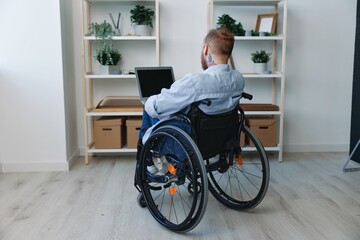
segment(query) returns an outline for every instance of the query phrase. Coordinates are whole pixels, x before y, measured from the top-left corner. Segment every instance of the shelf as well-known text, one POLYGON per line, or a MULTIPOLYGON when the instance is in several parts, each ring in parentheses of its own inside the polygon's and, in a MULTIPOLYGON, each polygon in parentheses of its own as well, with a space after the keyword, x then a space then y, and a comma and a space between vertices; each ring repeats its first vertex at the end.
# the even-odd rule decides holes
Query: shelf
MULTIPOLYGON (((112 40, 117 41, 155 41, 157 40, 156 36, 114 36, 113 35, 112 40)), ((93 36, 86 36, 85 35, 84 40, 94 41, 97 40, 101 40, 93 36)))
POLYGON ((235 6, 233 5, 242 6, 274 6, 279 3, 284 1, 282 0, 215 0, 213 1, 215 5, 224 5, 224 6, 228 5, 235 6))
MULTIPOLYGON (((90 111, 86 113, 86 116, 142 116, 142 112, 96 112, 90 111)), ((281 112, 279 111, 245 111, 245 115, 248 116, 262 116, 277 115, 281 115, 281 112)))
POLYGON ((131 93, 132 96, 106 96, 108 92, 113 92, 110 94, 118 95, 117 89, 109 89, 116 84, 121 84, 121 89, 119 95, 127 91, 126 88, 130 90, 136 86, 136 77, 134 69, 130 68, 117 68, 124 74, 102 74, 97 70, 98 64, 94 59, 97 50, 100 46, 95 45, 101 38, 96 38, 94 34, 86 36, 86 30, 91 22, 95 22, 108 17, 109 12, 112 8, 116 13, 123 12, 129 15, 129 11, 136 5, 142 5, 151 8, 154 12, 152 36, 137 36, 126 33, 131 31, 131 26, 129 21, 125 23, 124 29, 125 33, 121 36, 112 36, 111 40, 115 48, 126 48, 125 54, 132 56, 126 59, 126 66, 137 66, 141 61, 141 65, 160 66, 160 38, 159 31, 160 27, 159 16, 159 0, 81 0, 81 4, 82 28, 83 32, 81 37, 82 51, 82 65, 83 72, 82 76, 83 96, 84 133, 85 163, 89 164, 89 154, 93 153, 133 154, 137 152, 136 148, 130 148, 126 145, 119 149, 96 149, 94 144, 95 140, 95 128, 96 120, 104 116, 109 117, 120 117, 126 119, 137 116, 141 118, 144 107, 137 96, 131 93), (147 51, 156 50, 144 58, 141 54, 143 50, 147 51), (94 103, 100 99, 100 103, 94 103), (132 50, 136 51, 132 55, 132 50), (102 88, 98 86, 102 86, 106 89, 102 88))
POLYGON ((137 151, 137 149, 135 148, 127 148, 126 146, 120 149, 100 149, 90 148, 88 149, 88 153, 136 153, 137 151))
MULTIPOLYGON (((109 75, 95 74, 87 73, 85 76, 85 78, 90 79, 90 78, 95 79, 134 79, 136 78, 135 74, 113 74, 109 75)), ((246 73, 243 73, 243 77, 246 78, 280 78, 282 77, 282 73, 266 74, 247 73, 246 73)))
MULTIPOLYGON (((270 152, 276 152, 280 151, 280 147, 264 147, 265 149, 265 151, 270 152)), ((242 149, 241 147, 242 151, 247 152, 253 152, 257 149, 254 147, 242 147, 242 149)))
MULTIPOLYGON (((142 111, 136 112, 95 112, 90 109, 86 114, 86 116, 142 116, 142 111)), ((281 115, 281 111, 245 111, 245 115, 248 116, 262 116, 277 115, 281 115)))
MULTIPOLYGON (((269 83, 267 87, 272 96, 272 103, 254 103, 245 100, 240 103, 244 109, 245 117, 263 117, 270 116, 276 118, 277 122, 277 146, 273 147, 264 147, 267 152, 278 152, 278 161, 282 162, 283 153, 284 131, 284 113, 283 109, 285 96, 285 80, 286 73, 285 69, 286 57, 287 24, 288 14, 288 0, 209 0, 208 23, 208 29, 215 25, 216 20, 220 13, 231 13, 236 18, 248 23, 253 22, 259 14, 270 13, 278 13, 276 24, 278 31, 276 35, 272 36, 235 36, 235 40, 237 44, 235 51, 233 55, 241 54, 240 59, 244 56, 249 54, 254 48, 261 49, 267 49, 269 52, 272 45, 272 68, 273 72, 270 74, 255 74, 251 68, 248 72, 242 72, 243 77, 247 83, 251 81, 255 90, 259 86, 260 94, 264 94, 262 85, 263 81, 269 83), (275 105, 277 102, 277 108, 264 105, 275 105)), ((255 148, 246 146, 242 149, 245 151, 255 151, 255 148)), ((253 63, 248 59, 249 66, 253 63)), ((257 94, 255 91, 253 94, 257 94)))
POLYGON ((235 36, 235 41, 265 41, 269 41, 280 40, 280 41, 284 39, 284 37, 281 33, 280 35, 272 36, 235 36))
POLYGON ((107 3, 115 3, 132 4, 141 4, 145 5, 146 4, 155 2, 155 0, 137 0, 133 1, 129 0, 84 0, 85 2, 92 3, 102 3, 100 4, 107 3))
MULTIPOLYGON (((136 153, 137 151, 137 149, 133 148, 127 148, 126 146, 120 149, 100 149, 90 148, 88 149, 88 153, 136 153)), ((276 152, 280 151, 280 148, 278 147, 264 147, 266 152, 276 152)), ((255 147, 242 147, 242 151, 245 152, 252 152, 256 151, 255 147)))
POLYGON ((134 79, 136 78, 135 74, 113 74, 109 75, 95 74, 86 74, 85 77, 87 79, 119 79, 134 79))
POLYGON ((245 115, 246 117, 249 116, 261 116, 276 115, 281 115, 281 111, 245 111, 245 115))
POLYGON ((104 116, 142 116, 142 112, 98 112, 90 111, 86 113, 86 116, 104 116))
POLYGON ((246 78, 281 78, 282 76, 282 74, 280 73, 268 74, 264 74, 248 73, 243 73, 243 77, 246 78))

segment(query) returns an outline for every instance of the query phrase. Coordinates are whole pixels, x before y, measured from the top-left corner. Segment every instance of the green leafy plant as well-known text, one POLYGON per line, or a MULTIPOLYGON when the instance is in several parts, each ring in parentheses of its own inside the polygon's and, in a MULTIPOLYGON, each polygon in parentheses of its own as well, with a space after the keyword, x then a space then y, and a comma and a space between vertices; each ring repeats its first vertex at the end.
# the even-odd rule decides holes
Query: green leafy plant
POLYGON ((89 26, 89 32, 85 35, 90 36, 96 36, 94 37, 98 40, 96 42, 101 44, 102 45, 102 49, 104 50, 107 48, 112 48, 112 38, 114 35, 115 34, 110 23, 107 23, 104 19, 104 22, 100 23, 91 23, 89 26))
POLYGON ((251 53, 251 60, 255 63, 267 63, 270 59, 271 53, 266 53, 266 51, 265 50, 261 50, 260 52, 258 51, 254 51, 256 52, 251 53))
POLYGON ((254 30, 251 30, 251 35, 254 36, 259 36, 259 32, 254 30))
POLYGON ((113 48, 112 43, 112 38, 115 34, 113 30, 112 25, 104 20, 104 22, 100 23, 91 23, 89 26, 89 32, 85 35, 89 36, 93 36, 97 39, 96 43, 100 43, 101 47, 99 50, 96 50, 96 55, 95 57, 100 64, 103 65, 117 65, 117 64, 121 59, 121 55, 118 50, 113 48))
POLYGON ((245 35, 245 31, 240 21, 237 23, 236 24, 236 20, 231 17, 231 16, 227 14, 223 14, 222 16, 218 17, 217 23, 220 27, 224 27, 231 31, 235 36, 243 36, 245 35))
POLYGON ((145 8, 145 6, 141 5, 137 5, 132 9, 130 10, 131 16, 130 14, 130 19, 132 23, 135 23, 139 25, 149 25, 153 29, 152 18, 154 15, 154 11, 149 8, 145 8))
POLYGON ((121 59, 121 55, 117 49, 115 49, 108 47, 106 47, 102 49, 97 51, 96 56, 96 58, 101 65, 117 65, 117 64, 121 59))
POLYGON ((94 35, 97 38, 104 40, 109 39, 111 39, 114 35, 115 34, 110 23, 107 23, 104 19, 104 22, 100 23, 91 23, 89 26, 89 32, 85 35, 90 36, 94 35))
MULTIPOLYGON (((255 31, 256 30, 251 30, 252 37, 253 36, 259 36, 260 35, 259 32, 255 31)), ((277 35, 271 32, 266 32, 266 34, 265 32, 266 36, 274 36, 277 35)))

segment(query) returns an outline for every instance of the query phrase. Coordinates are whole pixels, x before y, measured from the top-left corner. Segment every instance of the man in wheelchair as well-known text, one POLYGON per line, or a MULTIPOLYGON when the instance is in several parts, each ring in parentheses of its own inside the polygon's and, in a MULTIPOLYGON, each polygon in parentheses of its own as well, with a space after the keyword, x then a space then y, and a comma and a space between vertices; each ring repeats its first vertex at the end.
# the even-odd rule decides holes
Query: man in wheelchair
MULTIPOLYGON (((138 142, 137 157, 137 165, 138 167, 142 147, 153 130, 159 124, 160 118, 162 121, 172 115, 180 112, 184 114, 189 114, 191 105, 196 102, 205 104, 199 104, 198 108, 207 114, 212 115, 224 113, 236 108, 243 92, 244 84, 244 80, 242 74, 238 71, 233 69, 227 64, 231 55, 234 44, 234 37, 232 33, 224 28, 210 30, 204 39, 201 55, 201 64, 204 71, 201 73, 191 73, 176 81, 172 85, 169 89, 162 89, 161 93, 150 97, 146 103, 138 142)), ((150 161, 147 168, 150 174, 155 174, 162 170, 160 166, 156 166, 150 161)), ((190 126, 177 122, 179 128, 190 134, 191 130, 190 126)), ((176 144, 167 143, 167 148, 174 146, 171 150, 180 154, 182 152, 176 150, 176 144)), ((135 186, 137 186, 138 179, 135 173, 135 186)))

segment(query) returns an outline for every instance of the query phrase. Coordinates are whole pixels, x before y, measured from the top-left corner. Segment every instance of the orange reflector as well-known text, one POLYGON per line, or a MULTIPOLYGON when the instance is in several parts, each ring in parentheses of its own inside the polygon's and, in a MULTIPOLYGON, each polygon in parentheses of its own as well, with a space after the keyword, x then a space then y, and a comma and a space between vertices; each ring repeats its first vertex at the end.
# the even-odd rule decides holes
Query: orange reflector
POLYGON ((171 186, 168 191, 169 191, 169 193, 170 195, 174 195, 177 191, 177 190, 176 186, 171 186))
POLYGON ((174 166, 175 165, 169 164, 167 166, 169 172, 173 175, 177 174, 176 173, 176 170, 174 166))
POLYGON ((243 158, 242 160, 241 156, 237 157, 236 158, 236 159, 239 165, 243 165, 243 158))

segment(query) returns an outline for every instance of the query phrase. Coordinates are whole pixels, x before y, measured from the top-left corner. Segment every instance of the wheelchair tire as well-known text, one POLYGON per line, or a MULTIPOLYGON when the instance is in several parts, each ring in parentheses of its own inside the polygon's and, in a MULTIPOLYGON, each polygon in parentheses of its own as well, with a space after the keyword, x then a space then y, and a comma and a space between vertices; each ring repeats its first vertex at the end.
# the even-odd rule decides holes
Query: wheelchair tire
POLYGON ((140 156, 139 171, 140 187, 148 208, 153 217, 162 225, 168 229, 177 232, 186 232, 191 230, 199 224, 205 212, 208 199, 208 183, 205 165, 200 152, 194 142, 189 135, 178 127, 170 126, 162 126, 155 130, 150 136, 144 145, 140 156), (152 153, 160 148, 161 142, 170 139, 185 153, 185 159, 177 159, 177 156, 172 153, 156 157, 166 157, 169 164, 172 164, 176 171, 169 171, 165 174, 161 173, 154 176, 147 172, 147 161, 152 161, 152 153), (192 188, 191 194, 187 189, 192 188), (163 181, 166 175, 167 180, 163 181))
MULTIPOLYGON (((263 200, 268 188, 270 171, 268 159, 265 150, 261 143, 252 131, 245 125, 242 130, 248 140, 252 143, 253 147, 242 147, 241 160, 234 159, 234 163, 231 167, 226 162, 228 169, 219 164, 219 170, 208 171, 209 189, 213 196, 224 205, 228 207, 239 211, 248 210, 254 208, 263 200)), ((210 162, 206 160, 207 166, 210 162)))

